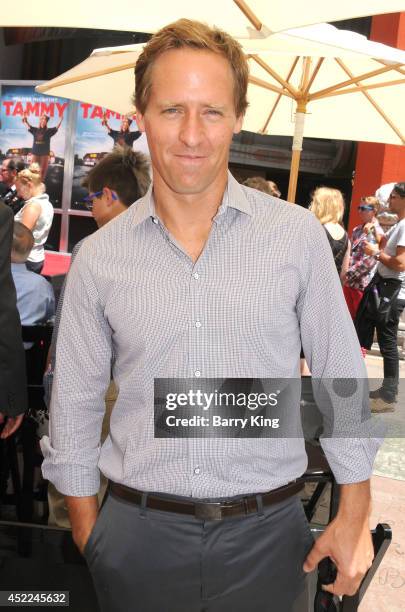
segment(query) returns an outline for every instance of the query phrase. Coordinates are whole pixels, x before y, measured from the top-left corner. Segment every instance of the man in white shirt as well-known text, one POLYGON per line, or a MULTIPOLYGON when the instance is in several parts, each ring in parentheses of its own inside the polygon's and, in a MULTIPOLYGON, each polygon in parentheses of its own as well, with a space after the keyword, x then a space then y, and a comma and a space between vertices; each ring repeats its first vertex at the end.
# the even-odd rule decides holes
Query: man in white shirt
POLYGON ((397 282, 399 291, 398 295, 393 300, 387 320, 376 324, 377 337, 384 364, 384 378, 382 386, 378 389, 369 393, 372 400, 371 411, 377 413, 392 412, 395 408, 397 398, 399 379, 399 360, 397 340, 399 321, 405 306, 405 190, 405 182, 398 182, 394 186, 389 197, 390 211, 398 215, 398 223, 390 229, 378 247, 367 242, 364 250, 367 255, 374 255, 379 262, 377 267, 376 274, 383 279, 390 279, 397 282))

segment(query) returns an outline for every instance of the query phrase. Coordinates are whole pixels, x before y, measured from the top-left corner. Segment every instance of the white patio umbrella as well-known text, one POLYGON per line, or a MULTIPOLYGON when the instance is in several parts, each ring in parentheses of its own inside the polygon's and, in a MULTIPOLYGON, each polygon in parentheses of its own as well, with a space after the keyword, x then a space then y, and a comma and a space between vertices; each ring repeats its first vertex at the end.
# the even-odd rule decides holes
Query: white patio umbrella
POLYGON ((373 43, 368 42, 364 46, 371 52, 371 58, 361 54, 353 55, 344 51, 335 56, 307 52, 297 55, 277 54, 266 52, 249 54, 250 80, 248 96, 250 103, 244 122, 244 129, 265 134, 293 135, 292 156, 289 186, 287 199, 291 202, 295 201, 299 165, 304 135, 308 137, 377 142, 401 145, 405 145, 405 78, 404 51, 375 46, 375 55, 372 48, 373 43))
POLYGON ((269 33, 307 25, 369 15, 400 12, 405 9, 405 0, 340 0, 336 2, 321 0, 311 0, 307 3, 300 0, 207 0, 201 2, 190 2, 190 0, 122 0, 115 4, 108 0, 73 0, 57 3, 53 0, 42 0, 38 3, 31 0, 19 0, 16 4, 8 3, 6 9, 1 11, 0 26, 30 27, 35 26, 76 28, 98 28, 102 29, 144 32, 154 32, 165 25, 183 17, 199 20, 222 28, 237 37, 246 38, 256 37, 259 32, 266 37, 269 33))
MULTIPOLYGON (((293 153, 288 200, 294 202, 302 141, 304 121, 307 117, 306 136, 404 144, 405 118, 403 111, 405 96, 405 52, 397 49, 369 41, 365 37, 349 32, 343 32, 326 23, 271 36, 264 40, 245 41, 244 47, 249 59, 251 74, 248 96, 250 105, 244 123, 244 129, 264 133, 294 136, 293 153)), ((51 81, 37 87, 40 92, 99 105, 122 114, 132 114, 134 110, 131 99, 134 88, 134 66, 143 45, 133 45, 95 50, 87 60, 51 81)))

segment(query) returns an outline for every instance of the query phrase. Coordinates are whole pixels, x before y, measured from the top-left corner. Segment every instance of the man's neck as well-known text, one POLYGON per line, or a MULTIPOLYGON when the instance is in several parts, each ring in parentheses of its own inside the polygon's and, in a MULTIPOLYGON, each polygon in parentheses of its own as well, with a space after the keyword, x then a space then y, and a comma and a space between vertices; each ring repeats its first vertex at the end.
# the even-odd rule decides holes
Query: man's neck
POLYGON ((101 219, 96 222, 99 229, 105 225, 119 215, 129 209, 123 203, 119 201, 116 201, 113 206, 110 214, 107 218, 101 219))
POLYGON ((153 192, 156 212, 167 229, 180 244, 192 259, 196 261, 201 253, 208 238, 214 218, 222 202, 227 182, 227 174, 219 179, 206 190, 196 194, 182 194, 174 192, 155 173, 153 192))
POLYGON ((155 174, 153 189, 153 193, 156 213, 169 230, 173 227, 186 230, 192 226, 211 225, 214 218, 222 202, 227 183, 227 174, 213 184, 207 189, 199 193, 187 194, 173 192, 161 178, 155 174))

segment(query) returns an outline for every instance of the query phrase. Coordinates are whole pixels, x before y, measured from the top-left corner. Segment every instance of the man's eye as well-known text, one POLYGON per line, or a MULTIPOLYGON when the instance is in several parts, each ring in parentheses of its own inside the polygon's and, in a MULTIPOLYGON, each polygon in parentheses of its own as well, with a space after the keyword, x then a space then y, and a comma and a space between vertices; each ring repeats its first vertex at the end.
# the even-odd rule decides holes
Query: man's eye
POLYGON ((175 114, 180 111, 179 110, 178 108, 169 107, 171 108, 164 109, 163 113, 164 112, 166 114, 175 114))
POLYGON ((221 116, 222 114, 219 110, 213 109, 208 109, 207 113, 210 115, 215 116, 221 116))

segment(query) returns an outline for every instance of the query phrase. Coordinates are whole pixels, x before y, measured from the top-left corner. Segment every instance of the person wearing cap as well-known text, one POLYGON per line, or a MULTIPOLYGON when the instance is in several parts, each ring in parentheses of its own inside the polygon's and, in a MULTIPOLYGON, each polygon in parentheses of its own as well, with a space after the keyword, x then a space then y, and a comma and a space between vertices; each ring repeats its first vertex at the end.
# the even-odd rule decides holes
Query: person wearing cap
MULTIPOLYGON (((184 18, 158 31, 144 47, 135 67, 135 95, 138 128, 147 135, 154 180, 145 197, 84 241, 69 273, 59 334, 49 437, 42 440, 43 472, 66 497, 74 541, 89 563, 102 612, 198 612, 239 612, 268 610, 291 611, 305 586, 305 577, 323 557, 332 556, 338 568, 336 581, 324 587, 338 595, 355 592, 372 561, 373 550, 369 528, 370 496, 369 480, 379 441, 369 437, 320 440, 340 487, 340 506, 336 517, 315 544, 298 494, 307 459, 303 438, 245 434, 239 424, 234 436, 213 432, 172 436, 159 419, 166 411, 159 384, 167 388, 188 385, 192 395, 219 378, 231 387, 262 377, 288 381, 299 376, 301 341, 314 377, 332 379, 368 377, 325 233, 315 216, 303 209, 240 184, 228 173, 229 150, 233 135, 241 130, 247 105, 248 63, 240 44, 225 32, 184 18), (108 437, 100 449, 100 433, 104 412, 104 395, 112 373, 118 390, 108 437), (109 480, 109 493, 100 511, 97 502, 101 471, 109 480)), ((288 417, 300 428, 299 392, 288 408, 288 417)), ((351 401, 339 393, 329 396, 339 416, 351 401)), ((360 418, 361 404, 355 404, 356 418, 360 418)))
POLYGON ((38 163, 40 167, 42 181, 45 181, 49 164, 50 144, 51 137, 55 135, 61 126, 63 119, 63 115, 55 127, 50 128, 48 127, 49 117, 45 114, 41 115, 38 128, 33 126, 28 122, 28 119, 26 112, 23 116, 22 121, 29 131, 33 136, 32 155, 33 153, 32 163, 38 163))
POLYGON ((380 225, 376 216, 379 209, 379 203, 377 198, 372 196, 362 197, 358 209, 360 218, 362 222, 353 229, 351 240, 351 252, 349 266, 345 278, 343 288, 346 301, 351 315, 354 320, 365 289, 369 283, 374 273, 376 267, 376 263, 374 258, 367 255, 364 251, 364 246, 367 241, 372 244, 378 245, 384 235, 384 232, 380 225))

